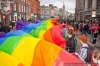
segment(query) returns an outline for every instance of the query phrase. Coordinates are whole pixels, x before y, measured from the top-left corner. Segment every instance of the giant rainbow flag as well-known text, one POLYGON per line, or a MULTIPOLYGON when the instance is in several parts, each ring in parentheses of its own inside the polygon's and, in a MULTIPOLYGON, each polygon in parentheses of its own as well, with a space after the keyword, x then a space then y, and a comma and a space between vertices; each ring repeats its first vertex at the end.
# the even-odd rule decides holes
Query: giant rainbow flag
POLYGON ((66 40, 62 37, 61 28, 62 30, 62 25, 54 25, 55 23, 58 19, 57 17, 56 19, 54 18, 51 19, 42 21, 40 21, 36 23, 30 23, 24 24, 26 23, 20 24, 23 22, 17 22, 17 29, 19 29, 31 35, 36 38, 40 38, 55 44, 65 49, 66 40))
POLYGON ((82 62, 72 55, 65 51, 65 50, 54 44, 38 38, 33 37, 30 35, 20 30, 19 30, 5 34, 5 36, 1 38, 0 39, 0 66, 71 66, 73 64, 81 63, 82 66, 85 66, 82 62))

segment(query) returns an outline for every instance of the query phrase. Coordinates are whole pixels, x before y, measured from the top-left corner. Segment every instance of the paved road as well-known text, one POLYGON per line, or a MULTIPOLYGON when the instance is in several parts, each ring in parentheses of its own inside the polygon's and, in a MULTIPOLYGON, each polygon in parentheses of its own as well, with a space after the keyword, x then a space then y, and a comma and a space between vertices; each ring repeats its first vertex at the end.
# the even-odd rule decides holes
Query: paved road
POLYGON ((80 42, 79 38, 78 37, 77 35, 76 37, 77 43, 76 48, 76 52, 80 53, 79 52, 82 45, 80 42))
MULTIPOLYGON (((77 44, 76 48, 76 52, 79 52, 80 50, 80 48, 82 45, 80 42, 79 38, 81 34, 79 33, 80 34, 76 34, 77 44)), ((92 36, 88 34, 87 36, 88 38, 87 44, 93 49, 95 48, 93 47, 91 42, 92 40, 92 36)), ((96 44, 96 45, 100 50, 100 39, 98 37, 96 44)))

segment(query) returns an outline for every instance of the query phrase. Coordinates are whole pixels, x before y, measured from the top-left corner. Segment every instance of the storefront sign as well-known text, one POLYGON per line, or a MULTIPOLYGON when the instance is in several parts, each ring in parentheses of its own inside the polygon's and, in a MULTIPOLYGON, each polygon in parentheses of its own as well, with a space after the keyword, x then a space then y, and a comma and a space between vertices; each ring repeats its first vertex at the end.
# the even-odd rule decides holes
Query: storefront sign
POLYGON ((36 13, 34 16, 35 20, 37 17, 36 13))
POLYGON ((96 17, 96 11, 92 11, 92 17, 96 17))
POLYGON ((15 11, 14 16, 17 16, 17 12, 16 13, 15 11))

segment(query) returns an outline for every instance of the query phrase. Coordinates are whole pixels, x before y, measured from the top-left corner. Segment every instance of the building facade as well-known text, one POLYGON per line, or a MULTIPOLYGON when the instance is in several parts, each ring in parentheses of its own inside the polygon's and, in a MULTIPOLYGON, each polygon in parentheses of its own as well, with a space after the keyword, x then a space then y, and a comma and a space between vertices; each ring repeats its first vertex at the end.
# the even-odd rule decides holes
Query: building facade
POLYGON ((25 17, 28 17, 30 14, 30 2, 27 0, 2 0, 4 1, 1 0, 0 3, 0 7, 1 5, 0 10, 0 22, 4 22, 2 23, 7 24, 11 21, 16 21, 21 19, 21 18, 25 19, 29 19, 25 17))
POLYGON ((55 6, 54 6, 51 4, 49 4, 49 6, 42 5, 40 8, 41 8, 41 17, 44 18, 57 17, 59 16, 57 15, 62 15, 60 13, 60 9, 55 6))
POLYGON ((6 24, 7 24, 11 21, 16 21, 22 19, 29 20, 27 19, 33 18, 34 20, 34 15, 37 16, 35 17, 39 19, 40 13, 40 4, 39 0, 0 0, 0 22, 2 22, 6 24))
POLYGON ((35 0, 37 1, 37 18, 40 19, 40 1, 39 0, 35 0))
POLYGON ((47 6, 44 5, 40 7, 41 9, 40 8, 41 14, 41 18, 50 18, 51 14, 50 13, 50 8, 51 7, 47 6))
POLYGON ((90 20, 98 19, 96 20, 100 19, 100 0, 76 0, 76 4, 75 13, 75 20, 78 21, 83 21, 89 19, 87 20, 92 19, 90 20))
POLYGON ((60 14, 60 9, 56 7, 54 9, 54 16, 57 17, 62 14, 60 14))
POLYGON ((29 0, 30 2, 31 14, 31 19, 35 19, 33 18, 38 19, 40 18, 40 1, 38 0, 29 0))

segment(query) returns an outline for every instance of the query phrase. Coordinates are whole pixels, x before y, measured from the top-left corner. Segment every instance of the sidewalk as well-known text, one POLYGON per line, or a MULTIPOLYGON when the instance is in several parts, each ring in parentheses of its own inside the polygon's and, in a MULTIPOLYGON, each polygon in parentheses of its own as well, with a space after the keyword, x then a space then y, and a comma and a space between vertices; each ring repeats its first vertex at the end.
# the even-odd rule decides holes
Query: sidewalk
MULTIPOLYGON (((93 49, 92 42, 92 36, 89 34, 87 34, 88 39, 87 44, 89 44, 93 49)), ((100 50, 100 40, 98 36, 96 43, 96 45, 100 50)), ((80 32, 77 34, 75 35, 79 38, 81 34, 80 32)))

